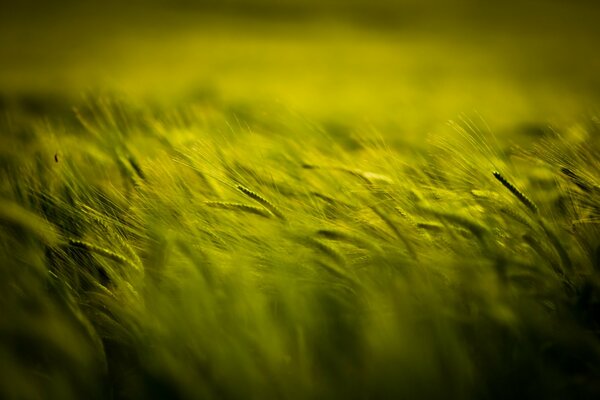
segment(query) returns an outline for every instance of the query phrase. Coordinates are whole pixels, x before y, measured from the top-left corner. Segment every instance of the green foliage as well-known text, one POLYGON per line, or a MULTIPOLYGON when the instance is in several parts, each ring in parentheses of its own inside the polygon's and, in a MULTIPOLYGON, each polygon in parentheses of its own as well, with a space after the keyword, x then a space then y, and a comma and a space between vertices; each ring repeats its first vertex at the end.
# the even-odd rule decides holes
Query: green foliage
POLYGON ((20 125, 30 136, 10 134, 13 124, 3 126, 3 140, 14 151, 0 153, 0 398, 217 398, 447 398, 597 398, 600 394, 600 208, 597 119, 585 124, 579 140, 558 134, 546 137, 540 146, 511 152, 476 133, 455 136, 425 151, 335 138, 290 118, 286 130, 304 133, 302 141, 268 128, 270 121, 229 124, 227 115, 215 115, 215 109, 196 107, 166 113, 105 99, 77 110, 79 122, 44 123, 25 118, 20 125))

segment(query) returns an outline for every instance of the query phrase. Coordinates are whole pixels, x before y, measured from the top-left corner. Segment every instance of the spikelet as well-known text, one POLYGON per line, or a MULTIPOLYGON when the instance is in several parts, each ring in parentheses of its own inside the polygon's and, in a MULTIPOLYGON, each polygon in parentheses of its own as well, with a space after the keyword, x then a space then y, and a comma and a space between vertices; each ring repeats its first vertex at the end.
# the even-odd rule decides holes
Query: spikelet
POLYGON ((497 171, 494 171, 493 174, 496 179, 500 182, 516 197, 529 209, 536 214, 538 213, 538 209, 536 205, 523 193, 519 190, 511 183, 505 178, 497 171))
POLYGON ((255 192, 239 184, 235 187, 244 194, 252 199, 261 205, 266 209, 279 218, 283 220, 286 220, 285 216, 269 201, 255 192))
POLYGON ((251 205, 240 203, 236 203, 216 201, 206 201, 203 203, 210 207, 214 208, 218 208, 226 210, 243 212, 258 215, 267 218, 271 218, 273 214, 268 210, 262 207, 256 207, 251 205))
POLYGON ((82 249, 90 253, 98 254, 99 255, 123 265, 129 266, 139 271, 140 267, 122 255, 101 247, 88 242, 70 238, 68 241, 69 245, 78 248, 82 249))

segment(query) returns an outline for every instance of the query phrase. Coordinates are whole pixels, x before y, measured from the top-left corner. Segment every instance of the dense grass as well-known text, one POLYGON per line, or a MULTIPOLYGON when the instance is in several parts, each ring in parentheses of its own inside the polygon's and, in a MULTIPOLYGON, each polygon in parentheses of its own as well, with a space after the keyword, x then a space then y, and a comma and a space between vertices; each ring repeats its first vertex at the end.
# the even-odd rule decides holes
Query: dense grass
POLYGON ((575 125, 539 130, 537 141, 510 142, 467 120, 448 127, 445 135, 431 136, 429 146, 401 146, 370 132, 343 135, 289 115, 276 120, 250 111, 245 117, 204 104, 167 111, 104 98, 80 105, 73 113, 32 116, 18 109, 5 109, 1 123, 0 228, 0 397, 10 399, 33 398, 450 398, 597 398, 600 394, 600 168, 598 161, 600 126, 594 117, 575 125))
POLYGON ((592 2, 541 0, 523 2, 343 0, 213 0, 52 1, 25 0, 0 7, 0 399, 466 399, 600 399, 600 189, 599 54, 598 6, 592 2))

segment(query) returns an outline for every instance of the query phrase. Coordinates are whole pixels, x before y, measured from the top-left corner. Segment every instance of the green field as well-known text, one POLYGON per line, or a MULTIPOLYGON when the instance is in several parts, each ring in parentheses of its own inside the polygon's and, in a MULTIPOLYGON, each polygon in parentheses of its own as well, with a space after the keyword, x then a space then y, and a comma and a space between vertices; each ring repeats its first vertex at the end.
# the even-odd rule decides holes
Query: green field
POLYGON ((588 2, 533 1, 483 5, 471 0, 446 2, 306 0, 210 1, 134 1, 128 4, 63 1, 51 5, 30 1, 0 8, 0 399, 600 399, 600 68, 598 7, 588 2))

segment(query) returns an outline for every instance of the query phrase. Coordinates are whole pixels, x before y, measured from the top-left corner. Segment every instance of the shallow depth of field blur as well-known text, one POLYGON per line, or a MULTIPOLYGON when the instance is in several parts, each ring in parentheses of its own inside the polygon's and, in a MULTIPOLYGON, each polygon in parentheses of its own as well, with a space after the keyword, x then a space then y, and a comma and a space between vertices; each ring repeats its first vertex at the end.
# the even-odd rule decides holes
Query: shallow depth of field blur
POLYGON ((600 6, 588 1, 368 0, 226 0, 40 1, 26 0, 0 7, 0 399, 74 398, 289 399, 298 398, 478 398, 600 398, 600 51, 600 6))

